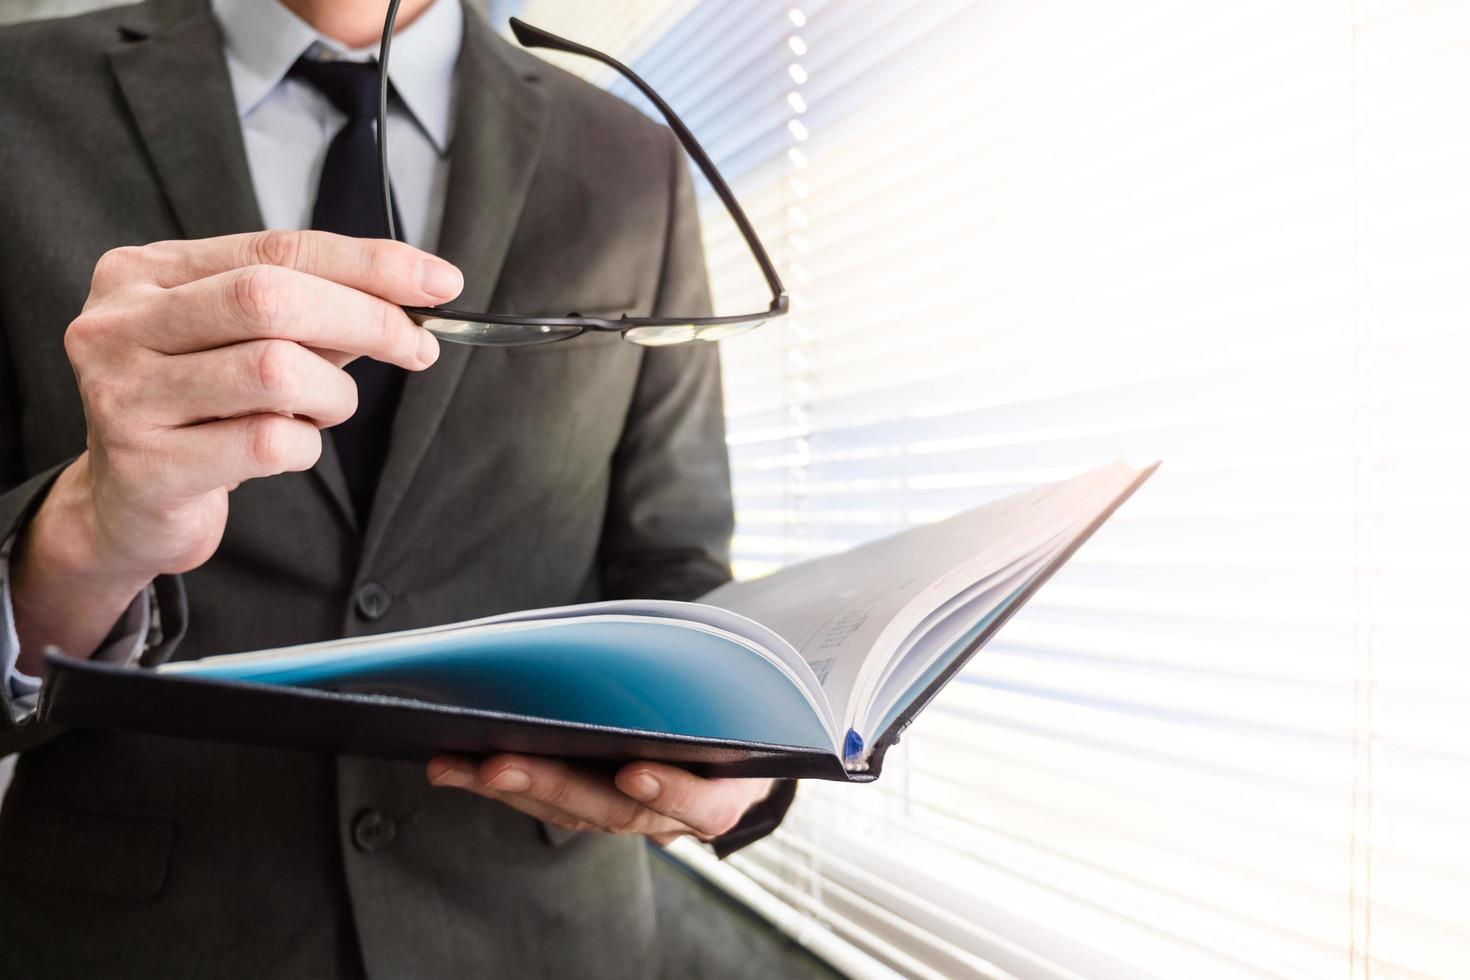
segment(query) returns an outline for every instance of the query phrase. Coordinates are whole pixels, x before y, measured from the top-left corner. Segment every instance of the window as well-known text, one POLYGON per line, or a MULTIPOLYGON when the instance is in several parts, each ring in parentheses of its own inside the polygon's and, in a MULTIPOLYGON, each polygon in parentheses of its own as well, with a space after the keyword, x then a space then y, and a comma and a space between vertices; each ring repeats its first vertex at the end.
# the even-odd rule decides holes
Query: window
MULTIPOLYGON (((805 785, 786 827, 729 863, 813 929, 842 939, 910 976, 1059 978, 1436 977, 1464 974, 1470 951, 1470 559, 1470 6, 1456 2, 1269 0, 1189 5, 1160 0, 834 0, 577 3, 532 0, 518 11, 529 21, 619 53, 666 95, 711 150, 780 260, 794 299, 791 317, 724 346, 740 575, 757 574, 1120 457, 1165 467, 916 722, 874 786, 805 785)), ((733 231, 712 221, 706 232, 718 303, 733 305, 760 287, 733 231)))

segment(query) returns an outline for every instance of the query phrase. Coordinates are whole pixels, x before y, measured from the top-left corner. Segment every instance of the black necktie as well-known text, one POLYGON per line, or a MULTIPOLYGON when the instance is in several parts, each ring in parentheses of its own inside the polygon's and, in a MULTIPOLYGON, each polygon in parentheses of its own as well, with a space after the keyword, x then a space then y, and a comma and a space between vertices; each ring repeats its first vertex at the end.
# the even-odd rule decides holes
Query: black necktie
MULTIPOLYGON (((297 60, 289 73, 318 89, 348 120, 328 146, 312 217, 312 228, 349 236, 375 238, 388 237, 381 212, 377 150, 374 134, 378 97, 378 76, 375 62, 314 61, 304 56, 297 60)), ((404 370, 363 356, 345 368, 358 386, 359 406, 353 417, 331 430, 359 523, 365 527, 387 451, 391 427, 403 383, 404 370)), ((394 222, 401 228, 394 201, 394 222)))

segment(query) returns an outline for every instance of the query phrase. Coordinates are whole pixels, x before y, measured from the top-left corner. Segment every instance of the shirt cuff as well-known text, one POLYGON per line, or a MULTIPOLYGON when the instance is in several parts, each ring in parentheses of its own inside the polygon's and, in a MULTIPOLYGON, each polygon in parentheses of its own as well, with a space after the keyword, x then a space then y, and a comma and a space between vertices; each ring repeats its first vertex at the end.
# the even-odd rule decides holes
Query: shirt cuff
MULTIPOLYGON (((18 721, 33 710, 41 685, 40 679, 21 672, 17 667, 20 645, 15 620, 9 578, 9 559, 15 540, 14 535, 0 544, 0 663, 12 721, 18 721)), ((91 657, 108 663, 124 665, 135 665, 145 650, 153 617, 152 586, 136 597, 91 657)))

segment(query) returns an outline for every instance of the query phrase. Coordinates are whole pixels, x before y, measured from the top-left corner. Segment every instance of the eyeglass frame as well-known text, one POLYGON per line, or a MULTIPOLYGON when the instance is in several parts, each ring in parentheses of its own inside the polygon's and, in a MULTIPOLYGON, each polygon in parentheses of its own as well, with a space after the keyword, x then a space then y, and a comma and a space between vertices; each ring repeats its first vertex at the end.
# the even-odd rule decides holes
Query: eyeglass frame
MULTIPOLYGON (((474 312, 441 307, 402 307, 412 320, 447 341, 497 347, 531 346, 568 340, 587 332, 618 332, 628 341, 652 347, 700 339, 710 341, 739 332, 719 329, 738 325, 748 330, 789 311, 789 297, 770 257, 729 186, 692 132, 662 97, 630 68, 604 53, 550 33, 511 17, 508 21, 517 41, 525 48, 545 48, 588 57, 616 70, 653 103, 724 205, 754 257, 774 297, 768 309, 760 313, 688 317, 630 317, 625 313, 618 319, 582 316, 575 312, 559 317, 474 312), (436 321, 533 329, 530 340, 497 342, 491 339, 474 339, 443 327, 436 329, 436 321), (637 339, 629 337, 630 330, 689 327, 689 335, 671 339, 637 339), (557 328, 566 332, 548 336, 557 328)), ((383 221, 389 238, 398 238, 393 213, 387 155, 388 68, 390 47, 400 0, 389 0, 378 56, 379 86, 376 133, 383 221)))

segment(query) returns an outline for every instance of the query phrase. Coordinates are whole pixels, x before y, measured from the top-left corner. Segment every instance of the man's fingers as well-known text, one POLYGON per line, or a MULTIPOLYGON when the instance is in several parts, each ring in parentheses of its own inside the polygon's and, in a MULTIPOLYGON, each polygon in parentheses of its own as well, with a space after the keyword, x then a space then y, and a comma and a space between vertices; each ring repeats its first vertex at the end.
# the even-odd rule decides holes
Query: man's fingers
POLYGON ((559 818, 592 825, 611 832, 641 834, 663 844, 689 833, 709 840, 733 829, 761 789, 769 790, 770 780, 704 779, 677 767, 645 762, 633 763, 620 770, 611 785, 603 775, 585 772, 558 760, 508 754, 491 757, 475 766, 464 760, 441 757, 430 762, 428 773, 432 783, 463 787, 500 800, 534 816, 554 822, 559 818))
POLYGON ((518 755, 500 755, 488 758, 472 769, 463 763, 442 767, 437 760, 429 765, 430 780, 438 784, 459 786, 502 801, 541 819, 552 813, 614 833, 648 835, 691 833, 691 829, 676 820, 650 810, 618 791, 604 775, 585 772, 558 760, 518 755))
POLYGON ((169 430, 148 453, 115 452, 109 455, 109 464, 115 467, 140 467, 147 471, 128 474, 128 483, 139 486, 151 486, 159 497, 192 497, 245 480, 310 469, 320 456, 322 435, 314 423, 275 414, 260 414, 169 430))
POLYGON ((351 417, 357 406, 357 387, 349 375, 319 355, 295 343, 282 340, 261 340, 232 345, 218 350, 161 358, 150 401, 156 404, 160 425, 186 425, 247 415, 267 413, 304 417, 322 426, 336 425, 351 417))
POLYGON ((356 355, 326 348, 308 346, 309 350, 326 360, 334 366, 339 368, 344 367, 356 359, 356 355))
POLYGON ((512 793, 504 793, 488 788, 480 782, 475 764, 452 757, 440 756, 431 760, 427 768, 428 781, 437 786, 449 786, 470 791, 484 797, 502 802, 521 812, 547 823, 570 830, 586 830, 599 829, 589 822, 550 806, 512 793))
POLYGON ((191 241, 171 241, 114 249, 99 261, 94 278, 104 288, 110 284, 141 280, 168 289, 237 269, 258 265, 274 266, 323 278, 372 294, 396 304, 429 306, 446 302, 462 292, 463 277, 452 264, 400 242, 381 239, 361 239, 317 231, 287 231, 275 230, 191 241))
POLYGON ((513 794, 502 794, 481 786, 469 787, 471 791, 487 798, 501 802, 518 811, 543 822, 568 830, 598 830, 603 829, 573 815, 538 802, 513 794))
POLYGON ((144 342, 166 355, 196 352, 252 340, 272 339, 289 340, 310 347, 366 356, 415 371, 427 367, 438 358, 438 343, 434 336, 412 322, 400 307, 362 291, 281 267, 261 265, 232 270, 179 287, 161 307, 156 328, 144 342))
POLYGON ((615 778, 617 788, 649 809, 685 824, 703 837, 714 837, 733 829, 753 801, 750 781, 734 779, 705 779, 679 768, 655 763, 639 762, 624 767, 615 778))
POLYGON ((615 789, 605 776, 596 776, 576 769, 560 760, 514 755, 488 757, 478 768, 479 781, 488 789, 550 806, 611 832, 625 834, 643 834, 668 830, 667 821, 615 789))

